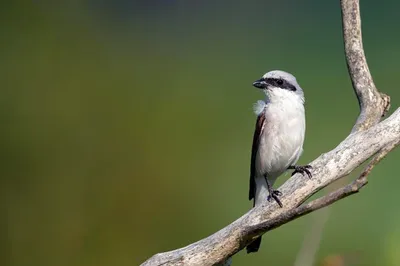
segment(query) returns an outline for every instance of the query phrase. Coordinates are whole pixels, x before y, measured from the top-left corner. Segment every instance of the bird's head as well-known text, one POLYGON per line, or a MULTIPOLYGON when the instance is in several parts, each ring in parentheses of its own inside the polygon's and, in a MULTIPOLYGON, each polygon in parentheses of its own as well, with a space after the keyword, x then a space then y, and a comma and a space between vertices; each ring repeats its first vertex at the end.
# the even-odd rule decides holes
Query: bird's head
POLYGON ((265 92, 270 101, 290 99, 293 100, 299 100, 304 104, 304 95, 303 91, 297 82, 296 78, 292 74, 282 71, 278 70, 274 70, 269 72, 262 76, 262 78, 255 81, 253 84, 254 87, 261 89, 265 92))

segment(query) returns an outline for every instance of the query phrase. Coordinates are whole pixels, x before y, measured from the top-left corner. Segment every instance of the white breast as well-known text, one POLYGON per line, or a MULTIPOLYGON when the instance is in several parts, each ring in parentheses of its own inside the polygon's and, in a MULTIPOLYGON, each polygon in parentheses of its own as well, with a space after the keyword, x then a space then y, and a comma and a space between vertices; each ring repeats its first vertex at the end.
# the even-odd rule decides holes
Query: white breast
POLYGON ((294 97, 282 97, 282 99, 270 102, 264 107, 265 119, 265 124, 264 129, 260 138, 260 143, 256 159, 256 173, 257 177, 261 177, 266 174, 272 185, 278 176, 285 172, 290 165, 294 165, 302 153, 305 131, 305 115, 303 103, 294 97))

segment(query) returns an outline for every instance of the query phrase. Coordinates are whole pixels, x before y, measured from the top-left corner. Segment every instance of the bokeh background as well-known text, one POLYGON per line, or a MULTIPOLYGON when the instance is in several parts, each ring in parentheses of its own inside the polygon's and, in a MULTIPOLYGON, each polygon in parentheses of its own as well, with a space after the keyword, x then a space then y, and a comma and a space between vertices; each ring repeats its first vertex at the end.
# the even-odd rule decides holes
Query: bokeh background
MULTIPOLYGON (((85 0, 59 1, 32 0, 28 1, 2 1, 0 5, 1 36, 0 49, 0 133, 1 265, 18 266, 43 266, 138 265, 153 254, 181 247, 207 236, 244 214, 253 205, 247 200, 250 151, 255 119, 251 105, 264 95, 250 85, 268 70, 283 69, 296 75, 306 94, 307 130, 304 153, 299 163, 304 164, 336 146, 349 132, 358 113, 358 105, 351 88, 343 53, 339 1, 310 1, 156 0, 127 1, 85 0)), ((321 211, 297 220, 267 234, 259 253, 250 255, 241 252, 234 257, 232 265, 294 265, 299 252, 307 244, 309 231, 317 223, 323 226, 314 265, 400 265, 400 229, 398 161, 400 153, 395 150, 372 172, 369 185, 359 194, 338 202, 326 212, 321 211)), ((400 35, 398 17, 400 1, 361 1, 365 48, 370 68, 379 89, 392 97, 392 111, 399 106, 400 92, 398 87, 400 52, 400 35)))

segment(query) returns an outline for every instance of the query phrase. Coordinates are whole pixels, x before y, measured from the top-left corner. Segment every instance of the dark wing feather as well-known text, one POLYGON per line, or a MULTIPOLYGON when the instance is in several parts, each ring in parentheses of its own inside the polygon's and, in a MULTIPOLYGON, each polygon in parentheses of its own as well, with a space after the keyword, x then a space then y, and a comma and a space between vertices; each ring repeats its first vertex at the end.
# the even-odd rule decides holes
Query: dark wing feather
POLYGON ((253 139, 251 158, 250 179, 249 196, 249 200, 253 199, 255 196, 256 189, 255 176, 255 165, 256 157, 259 145, 260 138, 263 130, 264 129, 265 117, 264 110, 257 118, 253 139))

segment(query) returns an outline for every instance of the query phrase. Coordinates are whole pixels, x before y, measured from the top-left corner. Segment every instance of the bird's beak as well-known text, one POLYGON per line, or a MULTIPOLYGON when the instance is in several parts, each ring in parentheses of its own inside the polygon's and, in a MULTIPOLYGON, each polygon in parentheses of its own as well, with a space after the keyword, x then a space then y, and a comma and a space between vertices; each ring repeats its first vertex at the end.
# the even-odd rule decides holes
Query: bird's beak
POLYGON ((257 81, 253 82, 253 86, 260 89, 266 89, 268 84, 267 83, 265 80, 266 79, 260 78, 262 79, 256 80, 257 81))

